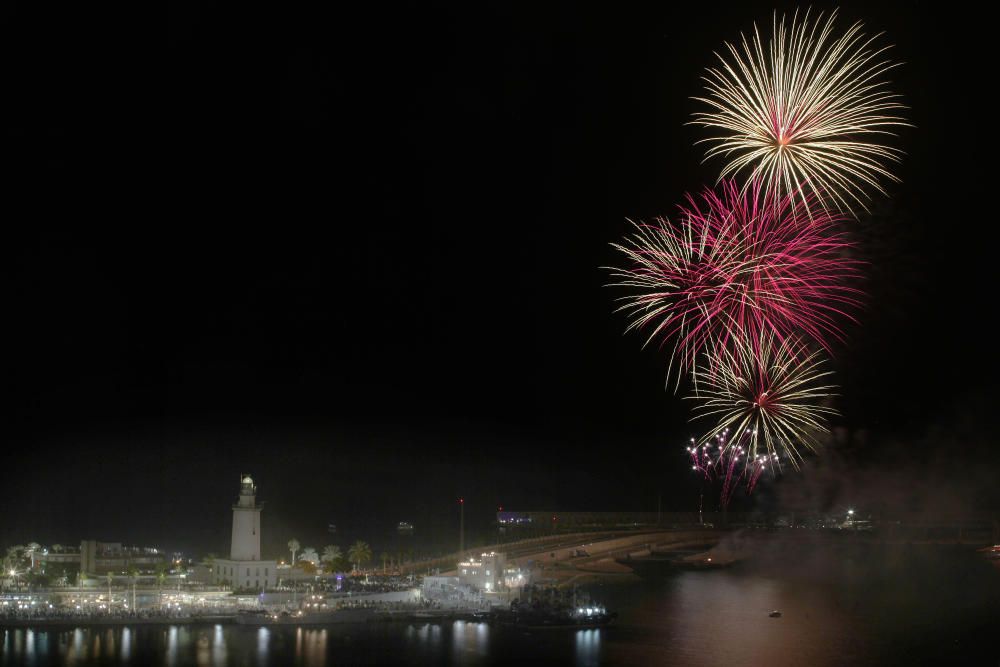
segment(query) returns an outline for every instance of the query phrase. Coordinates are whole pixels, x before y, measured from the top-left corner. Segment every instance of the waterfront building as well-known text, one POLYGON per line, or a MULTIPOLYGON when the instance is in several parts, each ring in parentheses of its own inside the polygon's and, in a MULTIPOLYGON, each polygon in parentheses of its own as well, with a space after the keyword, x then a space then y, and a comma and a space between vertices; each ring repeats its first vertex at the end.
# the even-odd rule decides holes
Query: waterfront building
POLYGON ((477 590, 488 592, 495 592, 502 589, 504 582, 506 559, 505 554, 493 552, 483 552, 479 559, 470 559, 458 563, 457 571, 460 582, 477 590))
POLYGON ((251 476, 246 474, 241 477, 240 492, 237 501, 233 506, 232 531, 230 557, 226 559, 217 559, 213 566, 213 580, 215 584, 228 585, 236 589, 266 590, 277 585, 277 560, 261 560, 260 548, 261 536, 260 514, 262 508, 256 501, 256 487, 251 476))
POLYGON ((60 547, 59 551, 44 548, 33 554, 33 566, 50 573, 54 566, 68 568, 92 575, 123 572, 132 566, 144 571, 152 570, 157 564, 166 561, 166 555, 157 548, 126 546, 119 542, 102 542, 90 539, 81 541, 79 549, 71 547, 60 547))

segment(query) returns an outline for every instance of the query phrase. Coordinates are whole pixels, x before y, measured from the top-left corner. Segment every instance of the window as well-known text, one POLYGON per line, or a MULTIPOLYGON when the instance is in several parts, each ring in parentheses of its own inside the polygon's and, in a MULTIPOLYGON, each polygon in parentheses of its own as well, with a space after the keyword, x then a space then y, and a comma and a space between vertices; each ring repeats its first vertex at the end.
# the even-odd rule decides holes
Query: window
POLYGON ((268 573, 268 569, 266 566, 264 572, 265 577, 266 579, 269 575, 268 573))
POLYGON ((250 575, 250 569, 248 566, 246 569, 246 576, 249 577, 250 575))

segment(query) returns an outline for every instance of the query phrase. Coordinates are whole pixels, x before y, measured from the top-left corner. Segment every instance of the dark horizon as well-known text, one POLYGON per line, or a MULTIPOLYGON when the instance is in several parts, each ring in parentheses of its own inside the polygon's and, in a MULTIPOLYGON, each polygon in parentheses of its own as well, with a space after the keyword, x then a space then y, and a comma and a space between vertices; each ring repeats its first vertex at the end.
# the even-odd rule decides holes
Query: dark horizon
MULTIPOLYGON (((239 473, 252 472, 267 503, 267 543, 317 540, 331 520, 360 537, 407 518, 444 537, 456 525, 458 496, 467 498, 470 524, 485 532, 495 508, 564 510, 693 510, 696 488, 682 446, 707 428, 691 422, 688 402, 665 387, 665 354, 625 331, 604 267, 618 262, 611 247, 632 220, 673 215, 683 196, 715 181, 719 163, 701 164, 700 131, 688 125, 702 71, 725 42, 792 3, 716 7, 402 8, 386 13, 357 8, 318 14, 229 13, 220 7, 171 7, 163 77, 77 33, 77 17, 64 15, 35 24, 23 7, 11 11, 12 44, 28 53, 12 81, 16 120, 6 125, 12 203, 6 243, 14 273, 8 284, 7 459, 0 481, 0 542, 65 541, 74 536, 196 549, 228 539, 228 514, 239 473)), ((873 193, 871 212, 851 227, 867 263, 867 304, 832 360, 840 390, 834 442, 816 470, 787 475, 740 506, 777 507, 824 481, 819 505, 855 499, 1000 510, 995 420, 997 356, 991 329, 997 228, 981 165, 989 158, 973 110, 989 73, 987 27, 936 8, 854 2, 840 5, 840 27, 861 19, 904 64, 891 76, 914 124, 895 143, 907 152, 887 198, 873 193)))

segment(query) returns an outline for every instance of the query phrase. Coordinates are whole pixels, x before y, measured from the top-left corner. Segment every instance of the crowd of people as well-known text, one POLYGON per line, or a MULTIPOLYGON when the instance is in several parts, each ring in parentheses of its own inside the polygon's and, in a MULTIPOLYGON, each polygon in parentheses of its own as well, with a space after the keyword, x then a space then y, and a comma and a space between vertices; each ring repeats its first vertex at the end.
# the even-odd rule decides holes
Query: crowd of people
POLYGON ((350 599, 338 600, 334 607, 338 609, 372 609, 380 611, 410 611, 431 608, 431 602, 426 600, 413 598, 408 600, 382 600, 360 599, 350 599))
POLYGON ((420 579, 408 576, 390 575, 389 576, 371 577, 367 579, 360 577, 345 577, 339 581, 338 592, 347 592, 363 594, 401 592, 420 586, 420 579))
POLYGON ((220 610, 195 607, 154 607, 138 610, 134 610, 120 607, 106 608, 90 605, 78 607, 74 606, 59 606, 44 604, 21 607, 9 606, 0 607, 0 619, 14 621, 41 620, 46 621, 67 620, 76 622, 113 619, 118 620, 153 620, 188 619, 219 614, 220 610))

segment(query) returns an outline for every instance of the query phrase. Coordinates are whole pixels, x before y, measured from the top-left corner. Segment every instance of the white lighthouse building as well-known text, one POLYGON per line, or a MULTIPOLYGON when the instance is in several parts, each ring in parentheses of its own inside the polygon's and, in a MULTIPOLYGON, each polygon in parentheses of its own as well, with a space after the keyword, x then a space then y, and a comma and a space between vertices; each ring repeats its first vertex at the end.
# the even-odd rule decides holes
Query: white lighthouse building
POLYGON ((216 559, 213 568, 213 581, 217 584, 228 585, 235 589, 262 591, 275 586, 277 582, 277 561, 266 561, 260 559, 260 538, 261 534, 260 521, 261 506, 256 503, 256 487, 251 476, 245 473, 241 478, 240 492, 236 503, 232 506, 233 514, 230 558, 226 559, 216 559))

